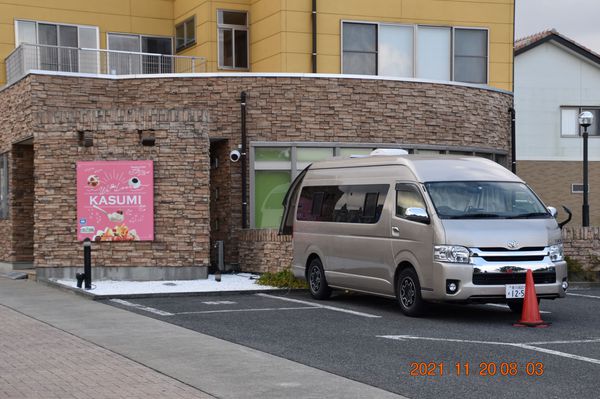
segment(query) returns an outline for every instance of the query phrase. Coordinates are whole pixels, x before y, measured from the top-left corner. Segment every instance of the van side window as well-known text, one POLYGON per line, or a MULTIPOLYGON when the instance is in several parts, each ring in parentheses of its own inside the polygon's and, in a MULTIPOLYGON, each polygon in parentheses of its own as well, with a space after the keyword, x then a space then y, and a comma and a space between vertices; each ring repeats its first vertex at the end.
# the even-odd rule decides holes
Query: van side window
POLYGON ((404 218, 405 216, 406 209, 413 207, 419 208, 426 209, 425 203, 421 194, 418 190, 416 186, 409 184, 398 183, 396 186, 396 216, 404 218))
POLYGON ((297 219, 301 221, 314 221, 327 222, 350 223, 373 224, 379 221, 387 193, 389 189, 389 185, 345 185, 343 186, 308 186, 303 188, 300 197, 297 210, 297 219))

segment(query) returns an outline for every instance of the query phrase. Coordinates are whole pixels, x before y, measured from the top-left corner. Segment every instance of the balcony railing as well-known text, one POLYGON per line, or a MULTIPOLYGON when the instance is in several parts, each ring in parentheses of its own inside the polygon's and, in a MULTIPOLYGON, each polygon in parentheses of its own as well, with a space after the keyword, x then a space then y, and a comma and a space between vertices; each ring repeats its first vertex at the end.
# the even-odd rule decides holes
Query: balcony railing
POLYGON ((206 72, 206 57, 199 57, 166 55, 150 53, 117 51, 111 50, 65 47, 46 45, 29 44, 23 43, 10 53, 6 60, 6 68, 7 84, 10 85, 23 77, 31 70, 38 70, 117 75, 150 74, 189 73, 206 72))

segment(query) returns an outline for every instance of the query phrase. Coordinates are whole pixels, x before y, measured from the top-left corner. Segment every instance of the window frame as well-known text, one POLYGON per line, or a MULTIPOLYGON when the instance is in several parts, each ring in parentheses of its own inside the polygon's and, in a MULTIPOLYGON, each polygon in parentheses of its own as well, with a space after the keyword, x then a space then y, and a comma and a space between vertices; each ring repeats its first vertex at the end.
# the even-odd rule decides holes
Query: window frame
POLYGON ((418 61, 418 27, 447 28, 451 29, 450 38, 450 82, 456 82, 468 84, 472 84, 489 85, 490 78, 489 74, 490 68, 490 28, 483 26, 457 26, 429 24, 413 24, 386 22, 355 20, 342 19, 340 22, 340 70, 341 74, 346 74, 343 69, 344 65, 344 46, 343 42, 344 32, 344 24, 347 23, 376 25, 376 71, 377 75, 364 75, 367 76, 388 76, 386 75, 380 75, 379 67, 381 63, 379 58, 380 56, 380 26, 390 26, 413 27, 413 72, 412 76, 400 77, 410 79, 425 79, 417 77, 418 61), (486 81, 483 83, 474 83, 458 81, 454 79, 455 75, 455 33, 456 29, 464 29, 486 31, 486 81))
MULTIPOLYGON (((559 108, 559 122, 560 138, 573 139, 578 139, 582 137, 582 131, 576 119, 577 134, 573 135, 567 135, 563 134, 562 126, 563 124, 563 109, 577 109, 577 115, 584 111, 597 111, 597 115, 600 116, 600 106, 587 106, 565 105, 561 105, 559 108)), ((593 139, 600 138, 600 119, 595 117, 594 119, 594 123, 597 123, 598 134, 588 134, 588 138, 593 139)))
POLYGON ((404 220, 414 222, 414 220, 409 220, 406 216, 398 214, 398 195, 401 190, 397 190, 399 186, 407 186, 413 188, 419 195, 422 201, 424 207, 422 208, 428 213, 426 214, 430 215, 427 202, 423 193, 419 188, 418 185, 413 182, 405 181, 397 181, 394 187, 395 194, 394 203, 394 217, 404 220))
POLYGON ((246 71, 250 70, 250 51, 249 14, 249 10, 221 9, 217 9, 217 68, 223 70, 231 70, 246 71), (232 46, 233 66, 227 66, 221 65, 221 46, 219 38, 221 30, 231 30, 232 34, 232 46), (246 31, 246 67, 236 67, 235 43, 235 31, 246 31), (238 25, 219 23, 219 15, 224 12, 242 13, 246 14, 246 26, 238 25))
MULTIPOLYGON (((375 67, 376 75, 365 75, 368 76, 379 76, 379 52, 380 23, 369 21, 357 21, 341 20, 341 29, 340 40, 341 48, 340 47, 341 60, 340 69, 344 75, 343 69, 344 65, 344 23, 352 24, 375 25, 375 52, 360 52, 360 53, 371 54, 375 54, 375 67)), ((359 52, 354 51, 354 53, 359 53, 359 52)), ((391 23, 386 25, 392 25, 391 23)))
POLYGON ((0 183, 4 179, 5 184, 4 188, 1 183, 0 186, 0 190, 5 190, 2 194, 2 199, 0 202, 0 220, 4 220, 9 219, 9 198, 10 192, 9 169, 8 171, 9 165, 8 159, 9 157, 9 152, 4 153, 0 153, 0 183))
POLYGON ((485 58, 486 64, 486 79, 484 83, 474 83, 466 82, 464 83, 477 84, 482 84, 486 85, 489 84, 490 58, 490 35, 489 28, 485 27, 461 26, 452 26, 452 35, 451 54, 452 58, 451 63, 451 75, 452 81, 458 81, 455 78, 455 64, 454 60, 456 55, 455 54, 455 34, 457 29, 462 30, 477 30, 486 32, 486 54, 485 58))
POLYGON ((88 28, 95 29, 96 33, 96 49, 100 49, 100 34, 99 27, 94 25, 75 24, 65 23, 52 22, 39 20, 23 19, 14 19, 15 37, 15 45, 19 45, 18 26, 18 22, 30 22, 35 23, 36 37, 36 43, 31 44, 39 44, 38 27, 39 24, 53 25, 57 26, 63 26, 78 27, 78 47, 79 49, 80 37, 79 28, 88 28))
MULTIPOLYGON (((162 54, 165 55, 174 55, 174 38, 170 36, 157 35, 143 34, 132 33, 122 32, 106 32, 106 47, 110 52, 109 43, 109 36, 112 35, 129 36, 138 38, 138 50, 137 52, 145 54, 157 54, 155 53, 142 53, 142 46, 143 45, 142 40, 144 38, 153 38, 168 39, 171 44, 171 54, 162 54)), ((121 51, 119 50, 111 50, 114 51, 121 51)))
MULTIPOLYGON (((160 53, 146 53, 142 51, 143 47, 143 38, 151 38, 168 39, 170 43, 171 54, 162 54, 160 55, 171 56, 171 58, 174 54, 174 37, 168 36, 157 35, 139 34, 134 33, 114 32, 106 32, 106 47, 109 52, 107 54, 107 64, 110 68, 110 58, 111 54, 110 51, 114 51, 127 52, 127 51, 111 49, 109 45, 110 41, 110 36, 113 35, 123 36, 136 37, 138 42, 138 50, 131 53, 139 53, 139 74, 154 74, 152 73, 144 71, 145 64, 144 63, 144 55, 154 55, 160 53)), ((172 62, 172 59, 169 60, 172 62)))
POLYGON ((194 15, 175 25, 175 38, 174 43, 175 53, 179 53, 196 45, 197 39, 196 16, 194 15), (177 28, 183 25, 184 33, 184 44, 180 47, 177 46, 177 28), (187 40, 188 26, 190 22, 194 28, 194 34, 193 38, 189 41, 187 40))
MULTIPOLYGON (((39 44, 39 25, 52 25, 56 27, 57 33, 57 43, 60 43, 60 26, 71 27, 77 28, 77 47, 73 48, 82 49, 81 44, 81 29, 93 29, 95 32, 95 47, 90 49, 98 51, 95 57, 96 59, 96 73, 100 73, 101 69, 99 48, 100 50, 100 31, 98 26, 92 25, 77 24, 53 22, 40 20, 24 19, 14 19, 15 47, 20 46, 19 30, 18 27, 20 22, 35 23, 35 43, 28 43, 38 46, 47 46, 39 44)), ((82 53, 78 49, 77 54, 77 72, 81 72, 83 68, 81 62, 82 53)), ((39 52, 40 54, 40 47, 37 47, 38 59, 37 63, 41 62, 39 52)), ((62 47, 65 49, 74 47, 65 47, 58 44, 55 46, 48 46, 58 48, 62 47)))

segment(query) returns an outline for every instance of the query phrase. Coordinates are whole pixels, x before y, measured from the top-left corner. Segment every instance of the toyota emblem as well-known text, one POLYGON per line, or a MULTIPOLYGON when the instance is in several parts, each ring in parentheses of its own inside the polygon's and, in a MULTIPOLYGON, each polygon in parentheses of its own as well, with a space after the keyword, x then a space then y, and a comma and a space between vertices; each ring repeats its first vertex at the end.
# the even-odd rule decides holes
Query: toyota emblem
POLYGON ((507 248, 510 249, 517 249, 518 247, 518 242, 516 241, 509 241, 507 244, 507 248))

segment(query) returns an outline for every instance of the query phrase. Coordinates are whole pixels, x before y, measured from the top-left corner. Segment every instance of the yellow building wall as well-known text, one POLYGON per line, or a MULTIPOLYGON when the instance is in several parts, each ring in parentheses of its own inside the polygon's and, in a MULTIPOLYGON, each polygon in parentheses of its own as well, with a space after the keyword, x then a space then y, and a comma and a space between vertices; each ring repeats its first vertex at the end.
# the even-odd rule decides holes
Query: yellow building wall
MULTIPOLYGON (((175 55, 206 57, 206 65, 206 72, 213 72, 219 71, 218 67, 217 20, 217 10, 232 10, 247 11, 251 17, 250 8, 251 0, 174 0, 174 9, 173 13, 174 17, 174 26, 194 16, 195 17, 196 37, 196 44, 180 52, 175 55)), ((252 30, 249 24, 249 33, 251 38, 252 30)), ((250 48, 250 56, 252 56, 252 51, 250 48)))
MULTIPOLYGON (((317 72, 322 73, 341 73, 341 21, 346 20, 446 26, 480 27, 489 29, 489 86, 512 91, 513 29, 514 0, 317 0, 317 72)), ((270 25, 259 30, 251 26, 251 46, 252 71, 257 72, 311 72, 312 33, 311 24, 312 0, 257 0, 253 2, 250 12, 269 16, 261 18, 254 16, 250 20, 270 25), (262 12, 266 7, 264 3, 268 3, 270 13, 262 12), (254 8, 261 8, 261 12, 254 8)))
MULTIPOLYGON (((311 28, 311 12, 312 0, 108 0, 96 1, 74 0, 0 0, 0 85, 5 79, 4 59, 15 47, 14 19, 22 19, 98 26, 100 31, 100 48, 106 48, 106 32, 115 32, 174 36, 174 26, 195 15, 196 44, 176 54, 207 57, 206 72, 218 72, 217 10, 246 10, 249 16, 250 72, 311 72, 312 33, 311 28)), ((461 26, 484 27, 489 29, 489 85, 512 91, 512 63, 514 0, 317 0, 317 49, 318 57, 317 72, 322 73, 341 73, 340 37, 342 20, 348 20, 446 26, 461 26)))

